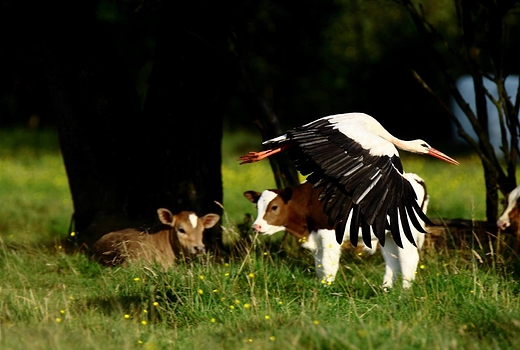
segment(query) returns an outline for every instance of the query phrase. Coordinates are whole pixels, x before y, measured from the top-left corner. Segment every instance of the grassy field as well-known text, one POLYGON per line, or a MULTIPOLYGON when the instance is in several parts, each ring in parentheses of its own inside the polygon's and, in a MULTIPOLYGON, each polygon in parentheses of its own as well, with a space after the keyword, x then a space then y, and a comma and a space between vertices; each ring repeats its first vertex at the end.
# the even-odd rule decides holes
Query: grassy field
MULTIPOLYGON (((270 240, 254 238, 251 244, 240 245, 235 253, 225 262, 218 261, 210 254, 190 263, 182 262, 172 270, 164 272, 154 267, 103 268, 82 254, 66 254, 59 243, 66 236, 72 212, 72 205, 56 136, 53 132, 0 131, 0 349, 302 349, 516 349, 520 331, 520 291, 517 254, 507 247, 501 249, 502 255, 489 253, 486 257, 477 244, 464 249, 424 250, 413 288, 404 291, 399 285, 387 293, 379 288, 384 273, 384 263, 380 254, 364 258, 348 251, 342 258, 339 274, 333 286, 325 287, 315 277, 311 253, 279 244, 281 235, 270 240)), ((474 156, 456 157, 462 164, 458 167, 422 157, 405 156, 403 161, 407 171, 416 172, 426 180, 431 197, 429 212, 430 217, 484 219, 484 192, 480 161, 474 156)), ((250 150, 259 149, 260 139, 248 134, 226 134, 223 149, 225 228, 233 231, 247 213, 254 214, 254 206, 242 197, 242 191, 275 186, 267 162, 239 166, 236 157, 250 150)))

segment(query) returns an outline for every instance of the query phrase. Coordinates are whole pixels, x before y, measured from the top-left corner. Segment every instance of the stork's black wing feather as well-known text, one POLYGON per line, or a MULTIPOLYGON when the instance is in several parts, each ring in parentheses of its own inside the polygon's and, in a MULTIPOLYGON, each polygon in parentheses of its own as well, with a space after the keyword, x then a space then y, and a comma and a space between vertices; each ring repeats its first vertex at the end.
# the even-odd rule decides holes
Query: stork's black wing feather
MULTIPOLYGON (((401 203, 403 204, 398 206, 399 212, 399 216, 401 225, 406 238, 416 247, 417 247, 416 243, 410 229, 409 221, 407 219, 408 215, 406 211, 406 203, 401 203)), ((413 212, 411 216, 415 216, 413 214, 413 212)))
MULTIPOLYGON (((352 210, 351 220, 349 229, 351 234, 350 235, 350 241, 353 246, 357 246, 358 239, 358 235, 360 224, 360 215, 359 206, 355 205, 352 210)), ((341 240, 342 238, 343 241, 344 232, 342 232, 341 240)), ((344 221, 347 222, 346 218, 344 221)))
POLYGON ((345 227, 350 226, 350 239, 352 244, 356 246, 358 230, 361 226, 364 243, 369 246, 371 244, 370 235, 365 232, 370 227, 383 246, 388 224, 396 244, 402 248, 401 227, 406 238, 415 244, 408 220, 400 226, 399 218, 410 218, 414 227, 424 232, 416 216, 428 223, 431 223, 416 202, 416 195, 410 183, 402 175, 404 170, 398 156, 372 156, 368 150, 361 147, 356 142, 337 129, 326 119, 322 118, 306 125, 289 130, 285 141, 295 143, 298 147, 290 147, 289 155, 298 170, 304 175, 308 175, 307 180, 322 190, 318 199, 324 203, 324 212, 329 218, 329 223, 336 226, 337 241, 342 244, 345 227), (347 225, 347 219, 352 212, 351 224, 347 225))

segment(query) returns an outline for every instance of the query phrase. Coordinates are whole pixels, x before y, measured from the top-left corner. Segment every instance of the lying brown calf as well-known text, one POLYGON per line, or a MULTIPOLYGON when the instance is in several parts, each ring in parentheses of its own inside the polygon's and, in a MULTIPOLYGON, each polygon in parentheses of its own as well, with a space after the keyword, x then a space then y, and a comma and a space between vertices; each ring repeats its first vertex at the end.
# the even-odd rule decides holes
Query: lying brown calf
POLYGON ((144 232, 137 229, 130 228, 105 234, 93 245, 94 257, 103 264, 108 266, 124 264, 130 261, 140 261, 146 263, 157 263, 166 268, 172 266, 179 254, 194 255, 205 253, 205 246, 202 240, 204 229, 213 227, 221 219, 219 215, 211 213, 199 218, 194 212, 184 211, 174 215, 167 209, 161 208, 157 210, 159 219, 164 224, 171 227, 155 233, 144 232))

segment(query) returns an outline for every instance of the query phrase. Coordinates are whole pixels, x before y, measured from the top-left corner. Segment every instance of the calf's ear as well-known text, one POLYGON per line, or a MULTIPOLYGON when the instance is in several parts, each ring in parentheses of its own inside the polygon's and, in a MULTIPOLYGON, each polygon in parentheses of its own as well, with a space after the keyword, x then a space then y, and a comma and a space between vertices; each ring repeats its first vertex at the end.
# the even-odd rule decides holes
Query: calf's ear
POLYGON ((167 209, 163 208, 159 208, 157 211, 159 220, 164 224, 169 225, 173 225, 173 214, 167 209))
POLYGON ((203 222, 204 228, 210 228, 212 227, 219 221, 220 217, 218 214, 208 213, 210 214, 207 214, 201 218, 202 222, 203 222))
POLYGON ((249 201, 253 203, 257 203, 259 198, 260 198, 261 194, 260 192, 250 190, 243 193, 244 197, 248 199, 249 201))
POLYGON ((291 187, 287 187, 278 193, 284 202, 285 203, 286 203, 292 198, 293 192, 293 188, 291 187))

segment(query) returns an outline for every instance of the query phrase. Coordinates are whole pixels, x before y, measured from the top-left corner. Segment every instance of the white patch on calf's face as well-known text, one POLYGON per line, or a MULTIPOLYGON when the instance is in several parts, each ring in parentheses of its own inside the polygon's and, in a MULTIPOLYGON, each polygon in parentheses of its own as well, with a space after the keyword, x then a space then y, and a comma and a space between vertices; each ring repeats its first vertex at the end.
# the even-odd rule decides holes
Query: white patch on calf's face
POLYGON ((274 192, 269 190, 264 190, 266 191, 263 191, 257 202, 258 216, 264 216, 267 208, 270 202, 275 199, 278 195, 278 194, 274 192))
POLYGON ((285 227, 281 226, 276 226, 269 224, 264 218, 269 204, 279 195, 275 192, 268 190, 264 190, 257 202, 257 217, 253 224, 253 228, 258 229, 259 233, 267 235, 271 235, 277 232, 285 230, 285 227))
POLYGON ((197 215, 196 215, 192 213, 192 214, 189 215, 189 219, 191 224, 192 224, 193 228, 197 227, 198 222, 198 218, 197 215))
POLYGON ((174 230, 172 233, 176 235, 176 239, 179 245, 179 247, 185 254, 194 255, 204 253, 205 249, 202 241, 203 233, 202 235, 203 227, 198 224, 198 217, 195 213, 189 212, 182 212, 176 215, 175 214, 174 226, 174 230))

